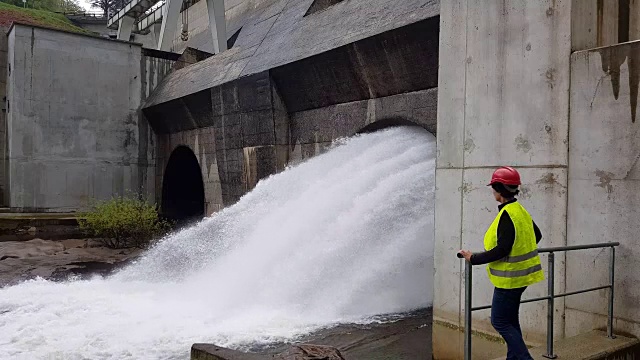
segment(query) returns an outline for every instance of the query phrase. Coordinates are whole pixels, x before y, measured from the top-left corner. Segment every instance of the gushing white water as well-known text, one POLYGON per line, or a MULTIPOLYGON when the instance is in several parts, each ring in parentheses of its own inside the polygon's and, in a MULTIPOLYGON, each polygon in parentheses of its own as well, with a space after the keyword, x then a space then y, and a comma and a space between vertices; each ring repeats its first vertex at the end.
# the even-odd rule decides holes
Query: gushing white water
POLYGON ((10 359, 187 359, 192 342, 207 342, 238 348, 252 344, 287 340, 323 327, 343 322, 364 321, 372 315, 407 311, 430 306, 432 297, 433 210, 435 138, 423 130, 415 128, 396 128, 351 138, 324 154, 262 181, 236 204, 191 228, 166 238, 135 264, 109 278, 55 283, 43 280, 30 281, 0 290, 0 357, 10 359))

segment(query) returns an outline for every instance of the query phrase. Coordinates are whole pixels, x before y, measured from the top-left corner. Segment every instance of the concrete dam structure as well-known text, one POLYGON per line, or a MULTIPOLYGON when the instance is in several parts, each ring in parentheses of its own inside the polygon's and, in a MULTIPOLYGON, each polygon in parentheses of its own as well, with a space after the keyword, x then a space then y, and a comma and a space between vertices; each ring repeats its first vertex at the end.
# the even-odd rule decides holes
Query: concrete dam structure
POLYGON ((305 15, 313 1, 286 2, 273 1, 271 5, 249 14, 232 48, 195 65, 169 74, 144 104, 142 111, 157 135, 158 144, 156 185, 159 189, 162 179, 172 171, 171 154, 177 146, 186 144, 200 161, 205 189, 205 210, 207 214, 234 203, 261 179, 283 169, 287 164, 305 159, 318 153, 336 138, 352 135, 373 122, 394 117, 419 124, 435 132, 438 43, 438 3, 431 1, 406 1, 392 7, 384 6, 386 2, 356 1, 341 2, 317 13, 305 15))
POLYGON ((6 166, 11 174, 5 177, 5 206, 18 211, 72 211, 86 207, 90 198, 105 198, 128 191, 142 192, 162 205, 163 212, 175 217, 203 216, 234 203, 262 178, 322 151, 333 139, 352 135, 377 120, 413 122, 435 132, 436 122, 439 7, 438 1, 405 1, 393 7, 367 1, 342 1, 305 16, 314 1, 251 1, 242 13, 230 13, 230 28, 241 27, 232 48, 215 56, 190 48, 181 55, 145 49, 138 45, 16 25, 9 32, 9 65, 15 69, 8 85, 9 123, 22 124, 9 130, 6 166), (52 100, 57 106, 45 105, 47 92, 60 92, 60 98, 52 100), (201 177, 183 166, 196 158, 201 177), (54 138, 38 135, 56 127, 54 138), (78 121, 52 125, 73 116, 78 121), (100 176, 87 180, 87 176, 102 172, 100 176), (87 82, 86 86, 63 86, 87 82), (27 106, 35 101, 39 106, 27 106))
MULTIPOLYGON (((520 169, 524 182, 520 199, 542 230, 544 247, 618 241, 613 326, 616 333, 640 338, 640 292, 635 285, 640 269, 637 235, 640 231, 638 102, 640 77, 640 4, 639 0, 449 1, 421 0, 225 0, 226 50, 221 50, 222 39, 212 38, 207 0, 191 2, 177 19, 176 29, 188 29, 188 37, 172 33, 169 49, 157 50, 159 21, 149 36, 138 32, 121 41, 81 35, 14 23, 0 43, 0 63, 7 70, 0 74, 0 85, 6 80, 6 99, 0 119, 0 147, 5 150, 0 169, 1 206, 12 212, 72 212, 86 209, 92 200, 135 192, 156 203, 168 218, 187 220, 208 216, 237 203, 263 179, 326 151, 334 140, 395 125, 417 125, 437 136, 434 243, 434 359, 463 358, 464 264, 454 256, 458 248, 481 250, 484 231, 497 212, 486 184, 495 166, 510 165, 520 169)), ((606 327, 608 290, 555 300, 554 336, 557 341, 606 327)), ((556 253, 555 288, 558 293, 604 285, 608 282, 607 251, 556 253)), ((545 344, 547 304, 539 302, 522 306, 521 317, 525 341, 533 346, 545 344)), ((488 310, 473 313, 474 339, 494 339, 474 350, 477 359, 501 356, 504 351, 490 323, 488 310)), ((473 281, 473 306, 491 303, 492 288, 487 278, 478 274, 473 281)), ((527 297, 545 297, 547 284, 538 284, 527 290, 527 297)))

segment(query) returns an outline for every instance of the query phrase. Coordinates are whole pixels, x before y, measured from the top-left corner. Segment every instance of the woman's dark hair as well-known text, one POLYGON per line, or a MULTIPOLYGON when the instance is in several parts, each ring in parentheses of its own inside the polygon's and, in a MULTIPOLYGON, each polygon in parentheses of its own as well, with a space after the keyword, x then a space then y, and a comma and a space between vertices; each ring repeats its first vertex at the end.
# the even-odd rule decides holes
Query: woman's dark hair
POLYGON ((517 185, 513 186, 505 185, 501 183, 494 183, 491 187, 503 197, 507 199, 511 199, 519 194, 519 190, 517 185))

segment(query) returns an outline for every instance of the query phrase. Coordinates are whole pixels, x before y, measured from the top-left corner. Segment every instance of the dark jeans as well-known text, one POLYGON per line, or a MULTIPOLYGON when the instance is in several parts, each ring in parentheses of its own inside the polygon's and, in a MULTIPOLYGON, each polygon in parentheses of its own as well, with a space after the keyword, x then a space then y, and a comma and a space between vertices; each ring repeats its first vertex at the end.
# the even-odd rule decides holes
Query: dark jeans
POLYGON ((507 289, 495 288, 493 298, 491 316, 491 322, 493 326, 504 339, 508 346, 507 360, 533 360, 524 342, 519 322, 519 310, 521 297, 526 287, 517 289, 507 289))

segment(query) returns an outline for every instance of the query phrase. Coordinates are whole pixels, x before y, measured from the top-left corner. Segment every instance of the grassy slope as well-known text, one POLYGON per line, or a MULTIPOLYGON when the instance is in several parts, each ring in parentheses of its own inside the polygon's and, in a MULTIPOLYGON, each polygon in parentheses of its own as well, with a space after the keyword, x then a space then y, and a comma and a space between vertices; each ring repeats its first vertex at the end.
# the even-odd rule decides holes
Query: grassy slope
POLYGON ((14 21, 19 23, 35 25, 50 28, 72 32, 87 34, 90 33, 72 24, 64 15, 43 10, 26 9, 0 2, 0 26, 5 27, 9 27, 14 21))

